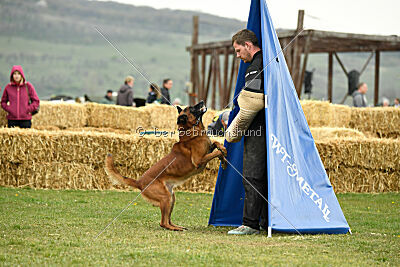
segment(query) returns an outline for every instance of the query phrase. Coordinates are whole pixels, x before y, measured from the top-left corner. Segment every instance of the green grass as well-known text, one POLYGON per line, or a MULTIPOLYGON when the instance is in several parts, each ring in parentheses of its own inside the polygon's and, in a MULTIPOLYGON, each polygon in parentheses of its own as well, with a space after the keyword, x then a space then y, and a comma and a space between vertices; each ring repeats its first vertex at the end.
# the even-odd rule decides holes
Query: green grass
POLYGON ((225 233, 231 228, 207 226, 212 198, 210 194, 177 193, 177 202, 173 215, 173 222, 188 227, 189 231, 181 232, 167 231, 159 227, 160 214, 159 209, 148 204, 140 198, 130 207, 95 241, 94 238, 125 206, 137 196, 138 192, 92 191, 62 191, 0 188, 0 266, 31 265, 128 265, 132 266, 151 265, 248 265, 252 264, 265 265, 400 265, 400 259, 400 197, 400 193, 376 194, 339 194, 338 197, 346 217, 353 231, 353 235, 309 235, 302 238, 297 235, 276 234, 270 239, 266 235, 252 236, 229 236, 225 233))

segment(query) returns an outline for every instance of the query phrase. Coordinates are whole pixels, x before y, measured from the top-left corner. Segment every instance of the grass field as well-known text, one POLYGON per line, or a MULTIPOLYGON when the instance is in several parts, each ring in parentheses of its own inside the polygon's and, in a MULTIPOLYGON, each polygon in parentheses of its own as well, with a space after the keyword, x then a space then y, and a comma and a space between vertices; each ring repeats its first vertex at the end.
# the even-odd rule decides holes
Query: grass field
POLYGON ((267 265, 400 265, 400 193, 376 194, 339 194, 338 198, 347 219, 353 231, 353 235, 308 235, 303 238, 297 235, 276 234, 270 239, 266 235, 252 236, 229 236, 225 233, 231 228, 207 226, 212 198, 211 194, 177 193, 177 202, 173 215, 173 222, 190 228, 185 232, 175 232, 167 231, 159 227, 160 214, 159 209, 150 205, 139 198, 95 241, 94 237, 137 196, 138 192, 94 191, 62 191, 0 188, 0 266, 31 265, 128 265, 133 266, 150 265, 267 265))

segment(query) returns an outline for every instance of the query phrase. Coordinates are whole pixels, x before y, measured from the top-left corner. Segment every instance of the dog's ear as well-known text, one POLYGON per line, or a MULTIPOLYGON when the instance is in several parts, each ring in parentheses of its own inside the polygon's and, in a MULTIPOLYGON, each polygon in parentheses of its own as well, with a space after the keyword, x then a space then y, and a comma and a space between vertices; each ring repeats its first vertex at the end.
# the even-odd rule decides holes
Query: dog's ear
POLYGON ((182 110, 182 108, 178 106, 176 106, 177 110, 178 110, 178 114, 180 114, 182 110))
POLYGON ((198 110, 202 108, 204 106, 205 106, 204 102, 202 99, 201 101, 193 107, 197 110, 198 110))

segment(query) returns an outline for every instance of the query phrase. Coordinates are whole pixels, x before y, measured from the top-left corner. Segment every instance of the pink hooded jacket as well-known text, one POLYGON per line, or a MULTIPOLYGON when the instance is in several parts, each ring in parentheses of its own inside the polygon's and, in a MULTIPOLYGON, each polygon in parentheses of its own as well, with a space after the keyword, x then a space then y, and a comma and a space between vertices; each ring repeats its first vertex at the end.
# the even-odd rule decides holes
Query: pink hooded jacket
POLYGON ((14 65, 11 71, 10 78, 10 82, 5 88, 1 100, 1 107, 8 113, 7 118, 9 120, 31 120, 32 118, 31 112, 35 110, 39 107, 40 101, 35 90, 33 85, 26 81, 21 65, 14 65), (12 76, 15 71, 19 71, 23 77, 24 83, 19 85, 14 82, 12 76), (27 92, 26 87, 27 87, 30 95, 28 96, 27 92), (29 97, 30 96, 31 104, 29 104, 29 97))

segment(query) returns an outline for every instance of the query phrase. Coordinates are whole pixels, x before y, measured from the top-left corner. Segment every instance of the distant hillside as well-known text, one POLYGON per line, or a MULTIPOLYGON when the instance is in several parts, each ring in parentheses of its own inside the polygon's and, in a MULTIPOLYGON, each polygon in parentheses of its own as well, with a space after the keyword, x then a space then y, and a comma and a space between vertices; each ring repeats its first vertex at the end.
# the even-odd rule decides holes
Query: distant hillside
MULTIPOLYGON (((246 22, 196 12, 165 9, 158 10, 148 7, 139 7, 112 2, 105 2, 81 0, 1 0, 0 5, 0 85, 2 89, 9 80, 9 72, 12 65, 21 64, 24 68, 28 79, 35 85, 40 97, 44 98, 60 93, 75 96, 86 94, 93 96, 102 96, 107 89, 118 90, 126 75, 133 75, 136 79, 134 88, 135 96, 144 98, 147 94, 148 83, 95 31, 94 26, 101 27, 122 50, 142 68, 150 80, 159 83, 166 77, 173 79, 174 86, 171 92, 172 98, 180 97, 185 104, 188 98, 184 91, 185 83, 189 80, 190 64, 189 53, 184 49, 191 43, 192 15, 200 15, 200 32, 199 41, 204 42, 229 39, 233 33, 246 26, 246 22)), ((400 96, 400 52, 381 54, 381 95, 391 98, 400 96)), ((313 98, 320 99, 326 98, 327 70, 327 55, 310 55, 308 69, 316 68, 314 76, 313 98)), ((347 81, 338 64, 334 63, 334 102, 340 101, 346 91, 347 81)), ((368 53, 361 54, 349 53, 340 55, 348 69, 360 69, 368 57, 368 53)), ((373 59, 361 78, 369 84, 370 90, 367 96, 371 103, 373 98, 373 59)))
POLYGON ((189 76, 190 62, 189 55, 184 48, 191 43, 192 15, 200 15, 200 42, 230 38, 231 34, 244 27, 246 22, 195 12, 171 10, 167 9, 159 10, 148 7, 139 7, 112 2, 104 2, 80 0, 65 1, 57 0, 36 1, 7 0, 0 2, 0 79, 2 88, 8 81, 10 67, 15 64, 22 64, 29 79, 34 83, 40 96, 45 97, 59 93, 68 94, 74 96, 86 93, 90 95, 101 95, 109 88, 117 90, 127 74, 136 77, 135 96, 147 96, 147 82, 95 31, 94 26, 100 26, 115 43, 125 51, 128 57, 135 60, 145 71, 151 80, 160 83, 163 78, 170 77, 175 81, 171 97, 179 97, 186 102, 188 96, 182 91, 189 76))

